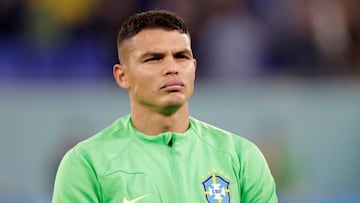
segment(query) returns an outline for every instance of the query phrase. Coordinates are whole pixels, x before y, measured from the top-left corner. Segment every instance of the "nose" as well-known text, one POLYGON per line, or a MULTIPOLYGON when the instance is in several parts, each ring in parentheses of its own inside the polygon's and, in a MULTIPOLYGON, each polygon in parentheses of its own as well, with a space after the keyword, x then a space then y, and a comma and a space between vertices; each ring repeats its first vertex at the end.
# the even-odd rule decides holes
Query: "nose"
POLYGON ((176 59, 172 58, 167 60, 166 61, 164 65, 165 66, 164 70, 164 74, 167 75, 171 75, 178 74, 178 65, 175 60, 176 59))

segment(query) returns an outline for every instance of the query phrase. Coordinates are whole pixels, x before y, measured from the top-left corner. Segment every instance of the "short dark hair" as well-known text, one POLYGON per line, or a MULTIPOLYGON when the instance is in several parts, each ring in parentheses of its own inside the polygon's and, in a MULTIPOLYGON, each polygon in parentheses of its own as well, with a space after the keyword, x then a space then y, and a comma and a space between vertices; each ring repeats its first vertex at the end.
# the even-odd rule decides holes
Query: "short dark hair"
POLYGON ((183 19, 172 12, 164 10, 153 10, 139 13, 138 13, 130 17, 123 23, 117 36, 117 45, 120 46, 124 40, 129 39, 138 34, 141 30, 151 28, 159 28, 167 30, 174 30, 178 31, 182 34, 189 34, 189 31, 183 19))

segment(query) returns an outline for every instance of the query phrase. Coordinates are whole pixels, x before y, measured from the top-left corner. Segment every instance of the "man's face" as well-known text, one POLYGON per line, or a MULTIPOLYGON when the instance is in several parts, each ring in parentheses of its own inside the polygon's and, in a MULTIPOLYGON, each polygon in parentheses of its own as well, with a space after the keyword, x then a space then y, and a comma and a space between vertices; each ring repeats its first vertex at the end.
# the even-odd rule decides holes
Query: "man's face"
POLYGON ((196 63, 192 53, 190 39, 187 34, 182 34, 177 31, 168 31, 161 29, 145 29, 132 38, 124 42, 123 48, 120 53, 123 63, 125 75, 128 85, 124 88, 128 89, 132 105, 137 105, 164 113, 169 113, 187 103, 193 92, 194 86, 196 63))

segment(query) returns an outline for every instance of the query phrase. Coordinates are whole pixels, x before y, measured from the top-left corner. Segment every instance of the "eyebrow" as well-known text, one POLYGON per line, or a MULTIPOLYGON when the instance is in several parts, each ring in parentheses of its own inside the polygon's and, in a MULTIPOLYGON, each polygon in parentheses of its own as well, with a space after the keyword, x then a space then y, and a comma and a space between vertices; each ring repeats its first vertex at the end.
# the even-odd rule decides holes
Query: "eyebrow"
MULTIPOLYGON (((152 51, 148 51, 150 52, 146 52, 142 54, 141 54, 139 58, 142 59, 146 58, 147 57, 162 57, 166 55, 166 54, 162 52, 152 51)), ((193 55, 190 49, 185 49, 183 50, 177 51, 174 53, 173 54, 174 56, 183 54, 190 55, 192 57, 193 55)))
POLYGON ((141 54, 139 58, 142 59, 149 57, 163 57, 165 54, 161 52, 145 52, 147 53, 141 54))

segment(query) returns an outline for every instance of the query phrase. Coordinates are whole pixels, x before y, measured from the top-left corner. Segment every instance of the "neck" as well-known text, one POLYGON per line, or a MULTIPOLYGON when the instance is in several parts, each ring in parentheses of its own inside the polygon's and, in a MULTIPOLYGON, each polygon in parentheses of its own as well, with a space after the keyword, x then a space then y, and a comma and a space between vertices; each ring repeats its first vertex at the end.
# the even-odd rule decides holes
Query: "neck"
POLYGON ((136 110, 133 108, 131 109, 132 119, 132 123, 136 129, 143 133, 147 135, 155 135, 166 132, 171 132, 180 133, 184 132, 188 129, 189 125, 189 113, 188 104, 186 104, 181 107, 175 112, 171 114, 164 114, 159 112, 155 112, 147 109, 136 110))

